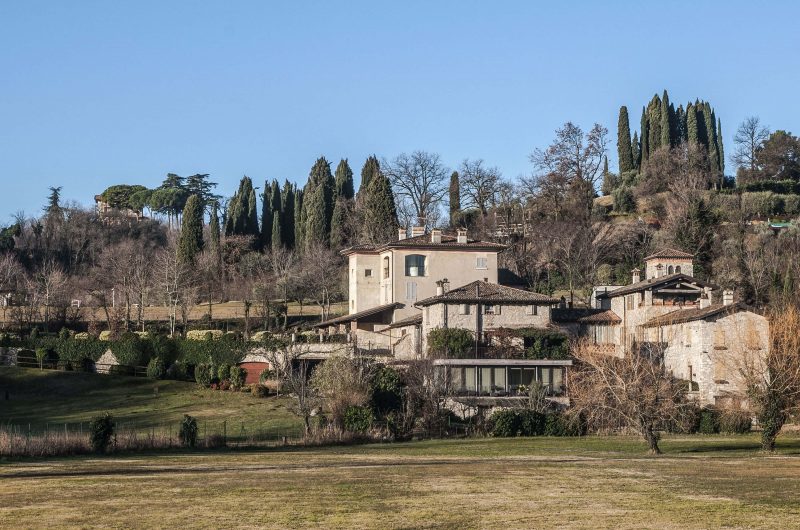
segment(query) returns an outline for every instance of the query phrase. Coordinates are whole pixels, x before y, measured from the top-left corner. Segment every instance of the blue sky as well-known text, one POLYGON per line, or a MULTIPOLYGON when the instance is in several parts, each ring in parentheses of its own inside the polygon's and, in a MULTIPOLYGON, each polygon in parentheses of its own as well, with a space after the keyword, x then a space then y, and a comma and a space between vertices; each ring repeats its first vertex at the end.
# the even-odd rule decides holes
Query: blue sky
POLYGON ((727 154, 732 153, 734 128, 747 115, 758 115, 769 126, 800 133, 798 4, 793 2, 614 2, 379 2, 155 1, 117 2, 0 0, 0 226, 17 210, 38 215, 50 185, 62 185, 65 199, 91 204, 93 195, 114 183, 158 185, 167 173, 211 173, 223 195, 230 195, 243 173, 258 181, 275 178, 304 182, 315 159, 322 154, 334 164, 348 157, 356 174, 369 154, 388 157, 417 148, 437 152, 453 168, 465 157, 482 158, 509 177, 530 173, 529 152, 548 143, 559 125, 570 119, 587 129, 597 120, 609 129, 611 166, 616 166, 616 124, 619 105, 626 104, 637 124, 642 104, 666 87, 674 103, 701 98, 711 101, 722 121, 727 154))

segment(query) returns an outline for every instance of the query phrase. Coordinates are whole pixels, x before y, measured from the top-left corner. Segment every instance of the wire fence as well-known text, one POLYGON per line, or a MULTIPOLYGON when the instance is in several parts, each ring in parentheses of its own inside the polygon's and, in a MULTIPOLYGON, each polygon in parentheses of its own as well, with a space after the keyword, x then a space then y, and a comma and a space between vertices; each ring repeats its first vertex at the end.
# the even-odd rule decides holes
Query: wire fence
POLYGON ((136 377, 147 377, 147 368, 144 366, 134 366, 118 364, 112 364, 98 363, 85 359, 79 362, 63 360, 53 360, 45 359, 40 362, 35 356, 21 355, 18 354, 16 358, 16 366, 23 368, 35 368, 51 370, 94 372, 104 374, 124 375, 136 377))

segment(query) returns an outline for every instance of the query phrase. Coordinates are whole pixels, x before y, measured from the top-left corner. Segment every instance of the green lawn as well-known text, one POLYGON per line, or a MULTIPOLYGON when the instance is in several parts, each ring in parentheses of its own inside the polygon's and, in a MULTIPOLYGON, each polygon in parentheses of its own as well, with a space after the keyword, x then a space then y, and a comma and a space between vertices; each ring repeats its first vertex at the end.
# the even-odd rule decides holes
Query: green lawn
POLYGON ((112 413, 118 425, 143 430, 175 427, 186 413, 198 418, 201 434, 222 432, 222 425, 225 421, 227 433, 235 439, 244 435, 259 434, 264 437, 292 436, 301 433, 301 423, 286 408, 288 401, 274 397, 257 399, 248 392, 216 391, 201 388, 192 383, 61 371, 0 367, 0 424, 15 424, 38 433, 45 428, 62 429, 65 422, 71 431, 106 411, 112 413), (4 399, 7 390, 9 399, 4 399))
POLYGON ((759 455, 757 435, 726 437, 669 437, 663 442, 664 456, 646 457, 644 443, 629 437, 486 439, 283 450, 205 452, 100 458, 88 457, 12 463, 0 467, 0 527, 76 526, 149 527, 208 527, 440 528, 537 527, 619 528, 800 527, 800 437, 781 437, 777 456, 759 455))

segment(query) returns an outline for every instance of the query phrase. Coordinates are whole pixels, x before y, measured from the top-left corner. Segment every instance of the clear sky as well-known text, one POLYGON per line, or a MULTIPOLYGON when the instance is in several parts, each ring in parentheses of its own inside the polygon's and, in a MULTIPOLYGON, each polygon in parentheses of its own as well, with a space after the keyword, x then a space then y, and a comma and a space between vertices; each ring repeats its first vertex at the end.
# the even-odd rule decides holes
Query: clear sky
POLYGON ((244 173, 258 183, 274 178, 304 182, 316 157, 324 154, 334 165, 345 156, 357 174, 369 153, 387 158, 416 148, 437 152, 453 168, 465 157, 482 158, 511 178, 531 172, 528 153, 549 143, 557 126, 571 119, 587 130, 595 120, 609 128, 611 166, 616 167, 616 124, 619 105, 628 105, 635 127, 643 104, 666 87, 675 105, 699 98, 710 100, 722 122, 726 151, 732 153, 735 127, 746 115, 759 115, 767 125, 800 133, 799 3, 743 1, 632 2, 305 1, 96 1, 0 0, 0 225, 7 224, 16 210, 39 215, 50 185, 61 185, 65 199, 91 205, 94 194, 117 182, 157 186, 167 173, 211 173, 221 194, 230 195, 244 173))

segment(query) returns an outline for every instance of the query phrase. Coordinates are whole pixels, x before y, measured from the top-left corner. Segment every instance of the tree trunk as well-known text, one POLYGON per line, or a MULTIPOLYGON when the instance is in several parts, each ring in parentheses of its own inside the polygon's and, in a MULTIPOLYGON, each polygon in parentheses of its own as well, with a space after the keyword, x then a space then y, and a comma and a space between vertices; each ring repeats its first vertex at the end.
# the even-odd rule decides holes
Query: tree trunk
POLYGON ((658 434, 654 429, 650 428, 644 428, 643 431, 643 436, 644 436, 648 446, 649 453, 655 455, 663 454, 662 453, 658 445, 659 438, 658 434))

